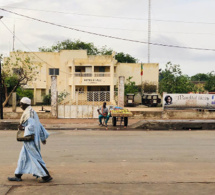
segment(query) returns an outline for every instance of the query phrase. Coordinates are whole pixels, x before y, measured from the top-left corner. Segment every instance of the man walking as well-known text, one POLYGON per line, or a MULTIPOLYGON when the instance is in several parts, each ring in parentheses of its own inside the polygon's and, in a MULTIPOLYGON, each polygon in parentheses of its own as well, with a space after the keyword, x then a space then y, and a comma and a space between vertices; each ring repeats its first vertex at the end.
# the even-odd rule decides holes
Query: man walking
POLYGON ((20 102, 20 106, 24 111, 21 117, 20 122, 19 128, 20 130, 24 129, 24 136, 27 136, 34 135, 34 139, 30 141, 24 141, 23 144, 20 154, 17 167, 15 171, 15 177, 8 177, 9 182, 10 181, 22 181, 21 177, 22 177, 23 174, 34 174, 32 175, 38 178, 41 177, 40 183, 43 183, 51 181, 52 179, 46 167, 45 163, 42 158, 40 151, 40 141, 44 144, 46 144, 46 139, 48 138, 49 134, 46 130, 42 125, 39 120, 37 113, 32 109, 31 105, 31 101, 28 97, 23 97, 20 102))

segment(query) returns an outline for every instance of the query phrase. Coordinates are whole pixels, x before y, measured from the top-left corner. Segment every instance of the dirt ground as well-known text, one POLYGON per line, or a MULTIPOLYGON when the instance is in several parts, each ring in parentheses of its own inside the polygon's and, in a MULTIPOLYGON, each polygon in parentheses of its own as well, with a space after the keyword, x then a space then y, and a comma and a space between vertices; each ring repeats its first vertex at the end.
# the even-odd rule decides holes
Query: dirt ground
POLYGON ((105 194, 166 194, 213 194, 215 190, 215 144, 214 139, 215 135, 215 131, 161 131, 92 131, 88 130, 76 131, 70 131, 50 131, 51 135, 47 141, 47 145, 42 146, 42 155, 49 171, 54 179, 50 183, 40 184, 30 175, 23 175, 23 182, 11 182, 7 181, 7 177, 13 175, 17 162, 22 143, 16 142, 15 138, 16 132, 12 131, 0 131, 0 138, 1 155, 0 164, 0 194, 18 195, 29 194, 105 194))

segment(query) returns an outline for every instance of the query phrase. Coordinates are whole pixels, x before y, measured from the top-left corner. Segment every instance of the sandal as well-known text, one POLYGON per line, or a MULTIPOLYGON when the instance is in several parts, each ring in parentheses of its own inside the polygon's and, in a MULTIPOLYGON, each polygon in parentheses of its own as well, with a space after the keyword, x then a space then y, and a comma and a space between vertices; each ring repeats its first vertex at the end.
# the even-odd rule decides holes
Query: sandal
POLYGON ((8 177, 8 180, 11 181, 22 181, 22 179, 21 178, 13 177, 8 177))
POLYGON ((37 182, 39 183, 45 183, 50 181, 54 178, 50 177, 47 179, 42 179, 37 182))

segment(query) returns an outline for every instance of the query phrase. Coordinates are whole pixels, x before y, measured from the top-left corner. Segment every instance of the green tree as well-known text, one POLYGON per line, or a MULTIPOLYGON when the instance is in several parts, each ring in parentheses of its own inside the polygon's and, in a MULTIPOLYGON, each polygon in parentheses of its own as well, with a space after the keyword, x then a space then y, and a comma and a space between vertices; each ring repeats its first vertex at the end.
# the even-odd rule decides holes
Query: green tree
MULTIPOLYGON (((92 43, 83 42, 79 40, 72 41, 68 39, 67 40, 60 42, 59 42, 55 45, 54 45, 49 48, 43 47, 39 48, 39 51, 44 52, 58 52, 62 50, 87 50, 87 54, 90 55, 111 55, 113 51, 111 48, 107 48, 106 46, 101 47, 103 48, 98 48, 92 43)), ((129 54, 125 54, 122 52, 120 52, 115 55, 115 59, 119 62, 124 63, 136 63, 138 60, 130 55, 129 54)))
POLYGON ((156 85, 152 83, 144 82, 143 85, 144 93, 151 93, 156 92, 157 88, 157 85, 156 85))
POLYGON ((215 72, 213 71, 208 74, 208 79, 205 84, 204 88, 208 91, 211 92, 215 92, 215 72))
POLYGON ((139 88, 134 81, 132 81, 130 80, 134 77, 128 77, 130 78, 126 79, 125 88, 124 94, 127 95, 125 94, 131 93, 136 94, 139 90, 139 88))
POLYGON ((98 54, 98 50, 94 45, 93 43, 88 43, 80 41, 81 40, 72 41, 68 39, 67 40, 60 42, 59 42, 55 45, 54 45, 50 48, 44 48, 46 47, 39 48, 39 51, 44 52, 58 52, 62 50, 87 50, 87 54, 90 55, 94 55, 98 54))
POLYGON ((22 87, 18 87, 16 91, 17 94, 20 100, 22 97, 27 97, 31 99, 33 99, 33 90, 29 89, 25 89, 22 87))
POLYGON ((59 103, 65 99, 69 94, 69 93, 64 90, 64 91, 59 93, 58 96, 58 103, 59 103))
POLYGON ((29 56, 27 56, 25 52, 21 53, 15 53, 15 57, 11 59, 12 58, 6 58, 2 66, 2 81, 4 90, 5 98, 4 102, 3 103, 3 107, 6 105, 13 92, 14 92, 18 89, 17 88, 25 85, 34 80, 36 76, 38 73, 37 69, 39 65, 33 65, 32 61, 31 61, 29 56))
POLYGON ((136 59, 130 55, 128 54, 124 54, 123 52, 119 52, 121 53, 117 53, 115 56, 115 58, 118 62, 125 63, 136 63, 137 61, 137 59, 136 59))
POLYGON ((43 104, 46 105, 51 105, 51 94, 49 92, 49 94, 44 96, 43 99, 43 104))
POLYGON ((190 82, 190 78, 186 75, 182 75, 182 72, 180 68, 180 65, 174 65, 170 62, 168 62, 164 71, 161 71, 159 86, 159 91, 161 95, 163 92, 172 93, 187 93, 193 91, 194 86, 195 85, 190 82))
POLYGON ((104 46, 100 49, 99 50, 98 54, 103 55, 112 55, 113 51, 111 48, 107 48, 107 46, 104 46))
POLYGON ((197 73, 199 74, 194 75, 191 77, 191 81, 207 81, 209 79, 209 75, 207 74, 201 73, 197 73))

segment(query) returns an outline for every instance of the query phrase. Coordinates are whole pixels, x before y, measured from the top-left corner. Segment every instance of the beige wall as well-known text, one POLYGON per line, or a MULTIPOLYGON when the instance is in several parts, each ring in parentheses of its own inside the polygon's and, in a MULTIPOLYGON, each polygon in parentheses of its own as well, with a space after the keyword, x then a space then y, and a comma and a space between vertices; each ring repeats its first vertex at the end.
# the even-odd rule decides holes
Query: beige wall
MULTIPOLYGON (((134 77, 132 79, 132 81, 135 81, 136 85, 141 85, 141 65, 140 63, 134 64, 136 63, 120 63, 117 65, 116 72, 118 77, 121 76, 125 76, 125 82, 130 76, 134 77)), ((143 65, 143 71, 142 82, 152 83, 158 85, 159 69, 159 64, 155 63, 149 63, 151 64, 145 63, 143 65)))

